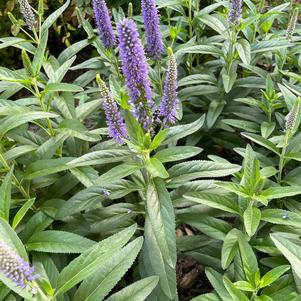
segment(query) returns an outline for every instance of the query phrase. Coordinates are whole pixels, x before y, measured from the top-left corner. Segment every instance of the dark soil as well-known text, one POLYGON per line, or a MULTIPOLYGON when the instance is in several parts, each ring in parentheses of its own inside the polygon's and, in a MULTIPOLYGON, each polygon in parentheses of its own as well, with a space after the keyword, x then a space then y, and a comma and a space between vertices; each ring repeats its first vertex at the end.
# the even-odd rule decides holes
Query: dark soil
POLYGON ((203 266, 198 263, 194 258, 188 256, 179 260, 177 264, 177 280, 179 296, 179 301, 188 301, 195 297, 212 291, 212 287, 204 272, 203 266))

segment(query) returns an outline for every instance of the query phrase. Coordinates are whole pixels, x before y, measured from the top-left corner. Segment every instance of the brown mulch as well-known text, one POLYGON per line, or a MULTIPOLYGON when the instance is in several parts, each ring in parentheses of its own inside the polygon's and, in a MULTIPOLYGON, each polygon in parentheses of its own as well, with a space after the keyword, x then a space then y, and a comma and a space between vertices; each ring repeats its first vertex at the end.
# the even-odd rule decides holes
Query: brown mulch
POLYGON ((179 296, 179 301, 188 301, 195 297, 212 291, 212 287, 210 283, 206 277, 203 266, 197 262, 194 258, 188 256, 179 260, 177 264, 177 280, 179 296))

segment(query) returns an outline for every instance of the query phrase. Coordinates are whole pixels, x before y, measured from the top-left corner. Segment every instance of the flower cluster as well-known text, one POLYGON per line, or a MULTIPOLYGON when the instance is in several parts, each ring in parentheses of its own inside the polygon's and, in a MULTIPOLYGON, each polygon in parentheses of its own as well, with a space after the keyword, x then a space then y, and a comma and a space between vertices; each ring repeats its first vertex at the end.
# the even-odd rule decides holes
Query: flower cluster
POLYGON ((147 41, 147 50, 146 48, 147 53, 150 57, 159 58, 163 51, 163 45, 162 38, 160 30, 160 22, 159 13, 156 7, 155 0, 142 0, 141 5, 142 9, 142 13, 145 26, 147 41))
POLYGON ((300 121, 300 116, 299 112, 300 112, 301 99, 299 98, 297 98, 291 110, 287 115, 285 118, 285 130, 290 132, 288 133, 291 135, 293 135, 295 133, 298 128, 300 121))
POLYGON ((122 144, 124 138, 127 138, 127 133, 124 121, 122 117, 118 107, 112 95, 109 90, 101 79, 99 75, 97 75, 97 81, 99 85, 101 97, 102 97, 104 110, 105 110, 106 120, 108 126, 109 132, 109 136, 117 141, 117 143, 122 144))
POLYGON ((289 22, 286 33, 286 39, 291 40, 294 33, 298 17, 299 11, 298 7, 297 9, 296 7, 293 11, 292 15, 289 22))
POLYGON ((37 21, 33 11, 28 1, 29 0, 18 0, 20 7, 22 13, 26 22, 26 23, 31 30, 34 29, 34 28, 37 23, 37 21))
POLYGON ((232 0, 230 6, 230 8, 228 20, 229 23, 232 24, 238 25, 242 16, 242 0, 232 0))
POLYGON ((108 10, 105 0, 93 0, 93 8, 95 16, 96 23, 98 28, 101 39, 103 43, 106 48, 111 48, 115 46, 116 42, 108 10))
POLYGON ((176 60, 173 53, 171 48, 168 48, 168 67, 164 84, 164 88, 162 101, 159 108, 159 117, 164 125, 165 126, 174 124, 176 120, 176 114, 179 107, 179 101, 177 95, 177 67, 176 60))
POLYGON ((34 268, 30 267, 29 263, 22 258, 11 250, 3 241, 0 241, 0 272, 4 274, 8 278, 18 285, 20 287, 24 289, 28 282, 34 281, 37 277, 34 272, 34 268))
POLYGON ((148 67, 143 47, 141 42, 136 24, 132 20, 126 19, 117 23, 117 31, 120 44, 120 56, 122 64, 122 70, 125 77, 127 86, 129 90, 130 100, 133 109, 133 113, 145 130, 149 130, 151 128, 153 120, 153 115, 154 103, 152 99, 152 93, 150 85, 150 81, 148 75, 148 67))

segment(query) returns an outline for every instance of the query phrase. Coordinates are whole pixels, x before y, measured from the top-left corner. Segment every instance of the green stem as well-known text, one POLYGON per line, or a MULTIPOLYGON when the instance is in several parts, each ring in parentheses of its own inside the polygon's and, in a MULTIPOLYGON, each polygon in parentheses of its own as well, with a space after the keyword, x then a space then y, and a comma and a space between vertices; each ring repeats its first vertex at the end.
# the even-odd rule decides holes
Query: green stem
MULTIPOLYGON (((48 112, 43 101, 43 97, 38 88, 36 79, 34 78, 32 82, 34 87, 35 92, 35 96, 37 97, 43 112, 48 112)), ((52 126, 50 119, 47 116, 46 120, 48 127, 48 132, 49 136, 55 136, 55 132, 52 126)))
MULTIPOLYGON (((27 192, 26 191, 19 180, 18 180, 14 174, 15 173, 12 173, 12 177, 14 184, 18 189, 20 191, 24 198, 29 199, 30 197, 29 193, 27 192)), ((6 170, 9 171, 11 168, 1 153, 0 154, 0 161, 6 170)))
MULTIPOLYGON (((192 0, 189 0, 188 7, 188 16, 189 32, 189 40, 191 40, 193 36, 193 28, 192 24, 193 20, 192 13, 192 0)), ((192 73, 193 67, 192 68, 193 62, 193 58, 192 54, 189 54, 188 58, 189 66, 189 72, 192 73)))
POLYGON ((286 132, 285 137, 284 145, 282 149, 282 151, 280 155, 279 162, 279 170, 277 180, 278 184, 280 184, 282 179, 282 174, 285 163, 285 157, 286 151, 288 144, 288 132, 286 132))
POLYGON ((161 60, 157 60, 157 68, 159 83, 159 90, 161 96, 162 94, 163 89, 162 84, 161 69, 161 60))
POLYGON ((188 15, 189 31, 189 38, 190 40, 193 36, 192 18, 192 0, 189 0, 189 9, 188 14, 190 15, 188 15))

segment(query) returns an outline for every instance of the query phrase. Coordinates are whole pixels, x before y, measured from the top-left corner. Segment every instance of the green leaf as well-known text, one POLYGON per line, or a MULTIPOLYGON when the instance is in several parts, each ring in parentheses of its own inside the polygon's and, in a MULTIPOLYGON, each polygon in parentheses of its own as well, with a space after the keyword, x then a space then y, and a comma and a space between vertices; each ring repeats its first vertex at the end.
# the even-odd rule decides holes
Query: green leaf
POLYGON ((80 191, 74 195, 66 202, 60 207, 55 218, 63 220, 67 217, 86 210, 93 209, 103 200, 107 198, 105 191, 110 193, 109 198, 112 199, 116 199, 121 198, 130 193, 134 191, 142 189, 139 185, 127 180, 121 180, 112 182, 103 185, 92 186, 80 191))
POLYGON ((202 152, 202 148, 190 146, 178 146, 174 147, 170 147, 159 151, 153 156, 162 162, 163 163, 168 162, 172 162, 180 160, 183 160, 197 155, 202 152))
POLYGON ((241 182, 249 196, 252 197, 255 191, 256 191, 256 187, 260 180, 261 180, 260 167, 259 161, 256 159, 256 155, 252 149, 250 145, 247 145, 246 151, 245 153, 243 165, 244 171, 243 178, 241 182))
POLYGON ((32 121, 41 119, 58 117, 58 115, 46 112, 37 112, 31 111, 33 112, 24 112, 16 114, 13 115, 6 118, 1 122, 0 129, 0 136, 2 136, 8 132, 9 131, 19 126, 28 122, 32 122, 32 121))
POLYGON ((261 212, 261 220, 271 223, 275 224, 279 224, 292 226, 297 227, 301 227, 301 214, 296 212, 292 212, 284 210, 278 209, 266 209, 261 212))
POLYGON ((238 249, 238 242, 237 231, 238 230, 234 229, 227 234, 224 240, 221 255, 221 259, 222 267, 223 269, 227 269, 231 263, 237 253, 238 249))
POLYGON ((37 146, 29 145, 24 145, 20 146, 14 147, 9 150, 3 154, 3 156, 7 162, 8 161, 13 160, 28 153, 35 151, 37 148, 37 146))
POLYGON ((294 271, 299 278, 301 277, 301 246, 299 236, 294 234, 284 233, 271 233, 270 236, 276 246, 286 258, 290 263, 294 270, 294 271))
POLYGON ((259 225, 261 217, 261 210, 255 207, 248 207, 244 212, 243 217, 244 221, 244 225, 247 233, 250 237, 254 235, 259 225))
POLYGON ((154 179, 153 183, 148 185, 146 197, 147 210, 152 227, 158 244, 163 257, 168 263, 170 265, 174 267, 175 263, 176 250, 175 249, 175 236, 172 231, 175 227, 174 215, 170 213, 170 215, 167 211, 171 206, 171 202, 170 197, 162 181, 158 179, 154 179))
POLYGON ((83 88, 77 85, 65 83, 49 83, 44 89, 42 93, 43 94, 45 94, 51 92, 79 92, 83 91, 83 88))
POLYGON ((105 150, 93 151, 86 154, 67 163, 67 164, 70 168, 84 166, 89 166, 101 164, 105 164, 118 162, 123 161, 130 157, 132 154, 132 152, 128 150, 122 149, 114 149, 110 150, 105 150))
POLYGON ((272 133, 274 130, 276 125, 275 122, 262 122, 261 125, 261 135, 265 138, 267 139, 272 133))
POLYGON ((255 289, 249 282, 245 281, 238 281, 234 283, 235 287, 236 287, 240 290, 245 291, 252 292, 256 291, 256 287, 255 289))
POLYGON ((230 295, 226 289, 224 284, 223 281, 223 276, 214 270, 214 269, 206 267, 205 272, 208 279, 219 296, 223 301, 233 301, 232 297, 230 295))
POLYGON ((177 57, 181 55, 190 53, 197 54, 208 54, 217 56, 222 55, 222 54, 221 50, 217 47, 212 45, 208 45, 204 44, 205 45, 195 45, 187 47, 184 47, 175 52, 175 56, 177 57))
POLYGON ((205 119, 205 115, 202 115, 200 118, 193 122, 189 124, 181 125, 170 127, 166 138, 163 144, 165 145, 174 142, 178 141, 180 139, 190 135, 197 131, 203 126, 205 119))
MULTIPOLYGON (((62 52, 60 54, 58 58, 58 62, 61 64, 62 64, 68 60, 91 43, 92 42, 88 39, 83 39, 85 40, 82 40, 73 44, 67 48, 62 52)), ((99 100, 96 101, 99 102, 99 100)))
POLYGON ((27 53, 24 49, 22 49, 21 56, 23 65, 26 71, 26 73, 29 77, 33 77, 34 76, 34 72, 32 68, 32 64, 30 59, 27 53))
POLYGON ((50 28, 55 21, 56 21, 59 16, 61 16, 66 9, 69 5, 70 4, 70 0, 67 0, 65 4, 58 9, 50 15, 47 18, 43 23, 41 29, 42 34, 44 32, 49 28, 50 28))
POLYGON ((210 193, 204 192, 192 192, 184 195, 184 198, 191 201, 199 203, 218 209, 228 212, 232 213, 239 214, 239 207, 237 203, 235 202, 233 198, 227 196, 223 196, 219 194, 210 193))
POLYGON ((294 45, 285 40, 274 39, 272 40, 260 41, 252 45, 251 50, 252 53, 266 53, 272 50, 278 50, 282 48, 286 48, 294 45))
POLYGON ((58 278, 56 295, 59 295, 67 291, 80 282, 91 275, 104 264, 117 252, 118 252, 123 245, 125 245, 135 232, 137 226, 134 225, 102 241, 83 253, 78 257, 71 261, 61 272, 58 278))
POLYGON ((165 129, 160 129, 160 131, 156 134, 151 143, 149 148, 150 150, 154 150, 158 148, 162 143, 165 139, 169 131, 169 129, 167 128, 165 129))
POLYGON ((193 301, 221 301, 221 299, 214 293, 207 293, 209 294, 204 294, 199 296, 192 299, 190 300, 193 301))
POLYGON ((35 201, 35 198, 30 198, 32 199, 28 199, 19 210, 15 215, 13 220, 12 227, 13 229, 17 229, 16 228, 26 214, 29 209, 31 208, 35 201))
POLYGON ((48 39, 48 31, 45 31, 41 36, 40 42, 38 46, 34 55, 32 65, 34 72, 34 74, 38 75, 41 69, 45 57, 45 53, 47 45, 48 39))
POLYGON ((94 134, 88 131, 87 129, 80 121, 72 119, 64 119, 59 125, 57 129, 58 132, 64 134, 64 135, 74 137, 85 141, 96 142, 100 140, 102 140, 101 139, 100 135, 94 134))
POLYGON ((233 301, 249 301, 249 300, 246 295, 239 290, 226 276, 224 276, 223 281, 225 286, 227 290, 231 296, 233 301))
POLYGON ((266 148, 270 150, 276 154, 279 155, 279 152, 275 144, 274 144, 270 141, 269 140, 262 137, 258 135, 250 133, 242 133, 243 136, 266 148))
POLYGON ((100 176, 95 182, 100 184, 98 185, 103 185, 111 182, 116 181, 127 176, 131 175, 142 167, 140 164, 133 162, 127 162, 129 163, 124 163, 112 168, 112 169, 100 176))
POLYGON ((244 235, 239 231, 237 233, 238 237, 238 241, 240 253, 241 260, 243 265, 244 272, 246 276, 247 281, 253 284, 255 284, 255 277, 257 272, 258 274, 258 264, 256 256, 252 248, 248 242, 247 241, 244 235))
POLYGON ((196 228, 206 235, 215 239, 223 241, 225 238, 227 233, 231 230, 231 226, 226 222, 222 220, 209 216, 202 215, 200 219, 200 214, 194 215, 196 214, 184 214, 178 215, 178 218, 185 223, 186 223, 196 228))
POLYGON ((28 256, 22 242, 21 241, 14 230, 13 230, 7 222, 1 218, 0 219, 0 236, 10 248, 18 254, 27 261, 28 261, 28 256))
POLYGON ((274 300, 270 297, 266 295, 262 295, 260 296, 256 296, 254 300, 257 301, 272 301, 274 300))
POLYGON ((282 265, 275 268, 266 273, 261 279, 260 282, 260 288, 262 288, 268 286, 274 282, 290 269, 290 266, 286 265, 282 265))
POLYGON ((26 179, 31 179, 40 177, 44 176, 63 171, 68 169, 67 163, 72 160, 72 158, 64 157, 65 158, 51 159, 39 160, 32 163, 28 166, 24 175, 26 179))
POLYGON ((106 301, 142 301, 146 300, 147 296, 151 293, 156 286, 157 286, 159 278, 158 276, 151 276, 138 281, 126 287, 120 291, 112 295, 108 298, 107 297, 106 301))
POLYGON ((286 87, 279 83, 278 86, 283 96, 288 109, 289 110, 291 110, 295 102, 297 97, 286 87))
POLYGON ((217 177, 222 177, 226 176, 231 175, 240 170, 240 166, 228 163, 221 163, 209 161, 203 161, 199 160, 197 161, 192 161, 180 163, 173 166, 168 170, 170 177, 168 184, 181 184, 187 181, 199 178, 203 178, 208 177, 208 178, 217 177))
POLYGON ((81 284, 74 297, 73 301, 85 301, 102 300, 118 282, 131 266, 138 254, 142 246, 143 241, 142 237, 136 239, 123 248, 119 251, 93 274, 93 275, 88 278, 81 284))
POLYGON ((163 300, 174 300, 177 298, 175 264, 176 266, 176 248, 175 225, 175 219, 173 206, 168 192, 165 187, 163 180, 156 178, 148 186, 146 199, 147 205, 147 214, 144 227, 145 242, 143 246, 142 253, 143 276, 158 275, 160 278, 159 284, 154 294, 163 300))
POLYGON ((246 197, 248 197, 249 196, 246 191, 245 187, 243 185, 231 182, 223 181, 217 181, 216 184, 217 187, 220 187, 230 192, 232 192, 239 196, 246 197))
POLYGON ((144 138, 144 134, 143 130, 138 122, 128 110, 126 110, 124 115, 126 124, 127 132, 130 138, 131 138, 131 142, 132 142, 137 145, 142 145, 143 143, 144 138))
POLYGON ((216 78, 213 75, 209 74, 193 74, 182 78, 179 80, 178 85, 179 87, 192 85, 206 83, 212 84, 216 84, 217 82, 216 78))
POLYGON ((258 124, 254 122, 245 120, 229 119, 224 119, 221 121, 225 123, 228 125, 245 130, 245 131, 257 133, 259 132, 260 128, 258 124))
POLYGON ((263 196, 270 200, 273 199, 277 199, 292 196, 301 194, 301 186, 285 186, 281 187, 271 187, 263 191, 262 190, 261 196, 263 196))
POLYGON ((216 17, 212 15, 201 15, 199 18, 199 20, 217 32, 222 36, 225 36, 226 34, 226 28, 224 24, 216 17))
POLYGON ((14 169, 12 167, 5 177, 0 187, 0 217, 7 221, 9 221, 9 217, 11 201, 11 187, 12 177, 14 169))
POLYGON ((35 233, 28 241, 26 245, 27 250, 31 251, 35 251, 53 253, 81 253, 85 251, 95 245, 95 242, 91 240, 76 234, 70 232, 51 230, 40 232, 35 233))
POLYGON ((224 101, 220 101, 214 100, 210 102, 206 120, 207 121, 207 125, 209 129, 212 128, 215 123, 222 112, 225 105, 225 103, 224 101))
POLYGON ((148 170, 152 177, 159 177, 165 179, 169 177, 169 175, 166 170, 164 166, 161 161, 160 161, 156 158, 154 157, 147 161, 146 166, 147 170, 148 170))
POLYGON ((248 41, 244 39, 240 39, 235 45, 238 52, 239 56, 244 64, 245 64, 249 65, 251 61, 251 49, 250 45, 248 41))

